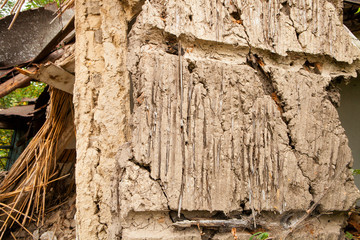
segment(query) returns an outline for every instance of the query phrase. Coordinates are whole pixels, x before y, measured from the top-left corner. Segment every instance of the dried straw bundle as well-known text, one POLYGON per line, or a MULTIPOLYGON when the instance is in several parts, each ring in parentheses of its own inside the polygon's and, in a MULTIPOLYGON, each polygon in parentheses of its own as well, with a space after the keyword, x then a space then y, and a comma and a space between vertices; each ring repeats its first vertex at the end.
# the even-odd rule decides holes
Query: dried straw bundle
POLYGON ((15 222, 21 226, 31 235, 32 235, 24 226, 27 221, 34 221, 38 223, 44 219, 45 209, 45 200, 49 184, 66 176, 59 177, 59 171, 56 166, 58 160, 65 148, 74 131, 72 104, 72 95, 56 89, 52 89, 50 93, 50 105, 47 119, 43 126, 39 131, 16 161, 0 186, 0 214, 2 222, 0 239, 2 238, 6 230, 14 224, 15 222))

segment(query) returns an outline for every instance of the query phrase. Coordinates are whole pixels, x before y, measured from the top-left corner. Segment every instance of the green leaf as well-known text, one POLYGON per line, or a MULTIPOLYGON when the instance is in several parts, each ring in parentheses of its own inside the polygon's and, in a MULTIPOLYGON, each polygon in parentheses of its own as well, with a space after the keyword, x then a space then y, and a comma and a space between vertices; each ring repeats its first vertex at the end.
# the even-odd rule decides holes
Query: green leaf
POLYGON ((270 235, 266 232, 263 233, 258 236, 258 238, 261 240, 266 240, 269 236, 270 235))
POLYGON ((55 0, 33 0, 31 1, 27 1, 25 5, 25 9, 27 10, 35 8, 41 7, 53 2, 56 2, 59 7, 59 1, 55 0))
MULTIPOLYGON (((22 8, 21 7, 21 11, 42 7, 49 3, 56 2, 58 7, 59 5, 60 7, 60 1, 58 0, 33 0, 31 1, 26 1, 22 8)), ((10 15, 11 10, 15 4, 16 0, 8 0, 4 7, 0 9, 0 18, 10 15)), ((2 2, 1 0, 0 2, 2 2)))
POLYGON ((255 236, 255 239, 259 239, 256 237, 261 234, 262 234, 262 232, 258 232, 254 234, 249 238, 249 240, 253 240, 255 236))
POLYGON ((350 240, 354 239, 354 236, 350 233, 347 231, 345 234, 346 239, 350 240))
POLYGON ((360 175, 360 169, 352 169, 352 174, 355 175, 360 175))
POLYGON ((265 240, 268 239, 269 235, 269 233, 267 232, 258 232, 254 234, 248 239, 250 240, 257 239, 261 240, 265 240))
POLYGON ((253 237, 257 237, 255 236, 261 233, 256 233, 252 235, 249 239, 249 240, 253 240, 255 238, 253 237))
POLYGON ((355 11, 355 15, 356 14, 360 13, 360 9, 359 7, 356 13, 355 11))

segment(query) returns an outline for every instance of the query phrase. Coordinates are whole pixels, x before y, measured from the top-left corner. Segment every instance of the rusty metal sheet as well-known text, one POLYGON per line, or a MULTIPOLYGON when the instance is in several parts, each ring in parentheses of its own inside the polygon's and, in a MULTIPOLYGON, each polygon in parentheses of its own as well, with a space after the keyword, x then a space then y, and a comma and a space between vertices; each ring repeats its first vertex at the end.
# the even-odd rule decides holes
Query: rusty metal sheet
POLYGON ((42 8, 37 9, 21 12, 15 22, 11 30, 8 30, 8 28, 13 16, 8 16, 0 20, 0 69, 6 69, 29 61, 35 58, 54 38, 63 28, 69 21, 73 15, 73 11, 69 11, 60 18, 51 23, 55 16, 53 11, 42 8))
POLYGON ((33 115, 35 104, 30 104, 32 105, 18 106, 17 106, 7 109, 0 110, 0 129, 17 129, 26 127, 28 123, 33 115))
POLYGON ((30 117, 34 114, 33 113, 35 105, 34 104, 30 104, 32 105, 17 106, 6 109, 0 110, 0 120, 2 117, 11 116, 26 117, 30 117))

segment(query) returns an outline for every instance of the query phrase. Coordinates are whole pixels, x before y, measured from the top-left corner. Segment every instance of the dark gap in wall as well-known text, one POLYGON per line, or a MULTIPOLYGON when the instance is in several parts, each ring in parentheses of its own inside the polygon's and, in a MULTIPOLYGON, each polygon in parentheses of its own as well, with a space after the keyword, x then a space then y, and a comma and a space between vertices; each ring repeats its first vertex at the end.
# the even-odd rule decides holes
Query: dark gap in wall
MULTIPOLYGON (((266 71, 265 68, 266 65, 263 59, 256 54, 253 54, 249 53, 247 57, 247 64, 254 69, 259 73, 258 76, 262 84, 263 88, 264 94, 269 95, 273 100, 277 106, 279 111, 280 111, 282 119, 287 125, 288 123, 287 119, 283 116, 284 110, 284 105, 280 95, 278 95, 277 91, 273 84, 271 73, 266 71)), ((291 138, 289 142, 292 142, 291 138)))
POLYGON ((192 60, 187 60, 188 62, 188 67, 187 67, 189 71, 189 73, 192 73, 195 68, 197 67, 195 62, 191 61, 192 60))
POLYGON ((284 15, 289 16, 290 16, 290 7, 288 1, 286 1, 280 4, 282 5, 280 10, 284 15))
POLYGON ((310 184, 309 186, 309 190, 308 190, 311 195, 314 195, 315 193, 315 192, 312 186, 310 184))
POLYGON ((133 84, 131 73, 129 73, 129 84, 130 82, 129 94, 130 100, 129 98, 130 102, 129 100, 130 104, 130 112, 132 115, 134 108, 134 98, 133 93, 134 95, 133 89, 134 91, 133 84))
MULTIPOLYGON (((179 42, 178 38, 174 35, 172 35, 168 34, 165 38, 165 43, 166 47, 165 52, 173 55, 177 55, 178 57, 179 46, 179 42)), ((185 54, 185 50, 181 47, 181 55, 183 56, 185 54)))
POLYGON ((322 66, 323 65, 319 62, 311 62, 307 60, 306 60, 304 64, 303 63, 303 67, 306 71, 317 74, 321 74, 322 66))
POLYGON ((212 237, 216 236, 214 235, 220 231, 213 229, 204 229, 202 230, 201 231, 201 240, 209 240, 214 238, 212 237))
POLYGON ((231 17, 232 17, 236 20, 241 20, 240 15, 237 11, 235 12, 230 13, 231 17))
POLYGON ((164 7, 160 15, 160 16, 162 19, 166 19, 167 17, 167 15, 166 8, 164 7))
POLYGON ((295 149, 295 145, 291 137, 291 135, 289 131, 287 134, 288 135, 289 143, 288 143, 291 148, 291 149, 295 149))
POLYGON ((138 16, 140 13, 139 11, 138 13, 134 15, 134 16, 128 23, 127 35, 129 34, 132 29, 132 28, 136 21, 138 16))
POLYGON ((268 95, 272 95, 271 94, 276 91, 272 85, 271 77, 269 73, 264 70, 265 63, 264 63, 263 59, 256 54, 252 54, 250 53, 247 57, 247 64, 259 73, 258 75, 261 82, 263 86, 264 93, 268 95))
MULTIPOLYGON (((127 33, 128 35, 131 30, 134 24, 135 23, 138 16, 141 13, 142 9, 143 4, 144 6, 145 0, 141 0, 133 6, 131 8, 131 13, 133 17, 132 18, 129 22, 128 20, 128 26, 127 33)), ((128 7, 130 7, 129 5, 128 7)))
MULTIPOLYGON (((133 163, 139 167, 149 172, 150 177, 151 175, 151 170, 150 165, 146 164, 144 164, 137 162, 135 158, 134 157, 128 160, 133 163)), ((152 179, 155 180, 157 179, 152 179)))
POLYGON ((174 222, 188 220, 189 220, 189 219, 185 217, 183 213, 180 214, 180 218, 178 215, 178 212, 173 210, 172 209, 169 213, 169 215, 173 223, 174 222))

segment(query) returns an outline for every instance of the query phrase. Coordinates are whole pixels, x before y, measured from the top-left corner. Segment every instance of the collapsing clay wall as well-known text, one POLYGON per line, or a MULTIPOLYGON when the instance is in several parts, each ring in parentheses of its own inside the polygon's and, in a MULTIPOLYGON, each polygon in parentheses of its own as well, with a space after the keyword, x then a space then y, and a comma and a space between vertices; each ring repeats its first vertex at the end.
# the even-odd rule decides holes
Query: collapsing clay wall
POLYGON ((199 239, 233 239, 231 228, 203 228, 198 219, 242 222, 237 231, 262 227, 275 236, 298 238, 315 238, 337 239, 341 234, 341 228, 347 216, 346 212, 359 196, 349 169, 352 163, 351 151, 328 90, 334 78, 355 76, 360 52, 341 23, 341 1, 311 0, 307 1, 287 0, 230 1, 225 0, 91 1, 79 0, 76 5, 77 23, 77 45, 76 80, 74 92, 75 122, 77 129, 77 229, 80 239, 199 239), (197 227, 189 227, 175 228, 172 223, 186 220, 194 220, 197 227))

